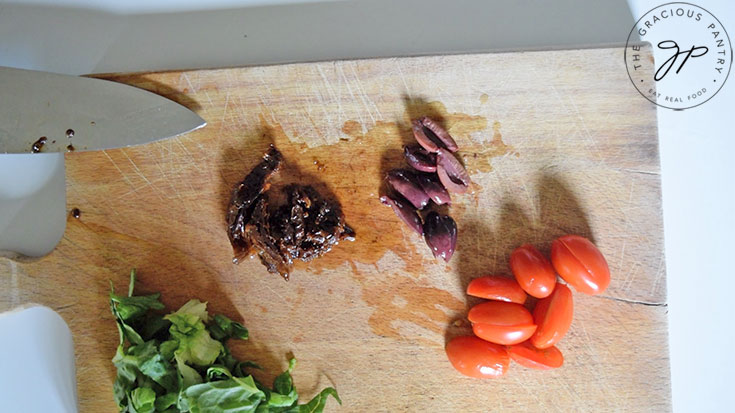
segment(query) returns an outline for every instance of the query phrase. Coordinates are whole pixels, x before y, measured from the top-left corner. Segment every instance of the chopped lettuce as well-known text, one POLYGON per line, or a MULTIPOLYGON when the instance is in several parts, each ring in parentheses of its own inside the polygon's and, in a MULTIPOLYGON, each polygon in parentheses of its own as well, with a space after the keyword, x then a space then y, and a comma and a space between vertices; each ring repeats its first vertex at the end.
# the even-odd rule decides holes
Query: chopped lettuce
POLYGON ((212 338, 209 332, 206 328, 203 320, 208 318, 206 311, 206 303, 201 303, 197 300, 191 300, 178 311, 163 317, 172 324, 169 330, 171 337, 177 341, 178 345, 175 354, 178 360, 199 366, 207 366, 212 364, 223 351, 223 344, 212 338), (189 308, 195 312, 188 312, 189 308))
POLYGON ((148 387, 138 387, 131 391, 130 397, 132 406, 136 412, 141 413, 153 413, 155 410, 155 404, 156 396, 155 392, 152 388, 148 387))
POLYGON ((296 363, 295 359, 290 359, 288 369, 275 378, 272 389, 262 385, 244 371, 249 368, 261 368, 251 361, 238 361, 224 343, 230 339, 248 339, 248 330, 240 323, 218 314, 211 317, 207 311, 207 303, 192 299, 175 312, 163 316, 155 312, 165 308, 159 300, 160 294, 134 296, 135 271, 132 271, 127 296, 116 295, 113 288, 110 294, 110 307, 116 321, 121 342, 112 361, 118 371, 113 387, 114 396, 121 412, 136 413, 215 413, 271 413, 322 412, 330 395, 341 404, 337 391, 329 386, 308 403, 299 405, 297 392, 291 375, 296 363))
POLYGON ((241 324, 230 319, 223 315, 218 314, 214 316, 214 323, 210 324, 208 328, 212 336, 217 340, 224 341, 230 338, 235 338, 244 340, 248 339, 248 330, 241 324))
POLYGON ((236 413, 255 412, 264 400, 266 395, 255 385, 252 375, 244 378, 233 377, 229 379, 202 383, 188 387, 183 394, 180 401, 182 407, 193 413, 236 413))

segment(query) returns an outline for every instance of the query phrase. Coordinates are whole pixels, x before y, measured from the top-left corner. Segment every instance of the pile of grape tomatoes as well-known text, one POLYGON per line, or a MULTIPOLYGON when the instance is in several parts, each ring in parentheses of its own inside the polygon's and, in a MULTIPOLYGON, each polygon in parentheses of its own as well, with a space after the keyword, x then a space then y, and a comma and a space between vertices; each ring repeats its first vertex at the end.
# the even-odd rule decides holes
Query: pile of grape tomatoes
POLYGON ((545 370, 561 367, 564 359, 560 350, 555 346, 569 330, 573 316, 572 286, 578 292, 593 295, 601 294, 610 283, 610 273, 606 260, 594 244, 586 238, 576 235, 566 235, 553 241, 551 248, 551 262, 529 243, 514 249, 510 257, 510 267, 516 279, 494 276, 484 276, 470 281, 466 294, 490 300, 471 307, 468 317, 475 335, 456 337, 446 345, 446 352, 450 362, 461 374, 476 378, 490 378, 503 376, 508 371, 510 359, 526 367, 545 370), (528 294, 539 299, 531 312, 524 305, 528 294), (567 284, 557 283, 557 273, 567 284))

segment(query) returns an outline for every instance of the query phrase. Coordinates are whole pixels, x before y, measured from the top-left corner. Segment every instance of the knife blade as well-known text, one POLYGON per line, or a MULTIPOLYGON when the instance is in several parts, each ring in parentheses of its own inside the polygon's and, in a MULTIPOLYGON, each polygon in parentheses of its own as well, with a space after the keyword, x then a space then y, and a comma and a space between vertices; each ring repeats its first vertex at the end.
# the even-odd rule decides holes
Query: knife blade
POLYGON ((180 104, 145 90, 106 80, 3 67, 0 67, 0 153, 65 152, 71 150, 83 151, 116 148, 142 144, 182 134, 205 126, 206 122, 198 115, 180 104))

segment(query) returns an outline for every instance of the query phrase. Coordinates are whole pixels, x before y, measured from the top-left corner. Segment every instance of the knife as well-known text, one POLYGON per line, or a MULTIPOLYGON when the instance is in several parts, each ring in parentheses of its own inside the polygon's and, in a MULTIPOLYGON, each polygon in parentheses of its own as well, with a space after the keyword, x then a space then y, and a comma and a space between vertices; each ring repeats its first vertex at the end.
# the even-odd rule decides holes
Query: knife
POLYGON ((64 152, 115 148, 141 144, 182 134, 202 127, 207 123, 192 111, 170 100, 138 88, 105 80, 10 68, 0 67, 0 256, 21 259, 44 256, 52 250, 63 235, 66 222, 64 152))
POLYGON ((142 144, 186 133, 205 126, 206 122, 198 115, 180 104, 150 92, 127 85, 104 80, 20 69, 0 67, 0 154, 40 153, 108 149, 142 144))

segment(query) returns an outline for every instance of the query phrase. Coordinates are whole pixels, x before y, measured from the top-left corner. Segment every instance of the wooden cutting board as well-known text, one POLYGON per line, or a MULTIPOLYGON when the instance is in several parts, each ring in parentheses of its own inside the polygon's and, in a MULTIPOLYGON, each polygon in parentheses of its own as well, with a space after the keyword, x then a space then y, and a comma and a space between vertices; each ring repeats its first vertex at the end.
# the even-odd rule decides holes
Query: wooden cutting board
POLYGON ((67 207, 81 209, 80 218, 69 217, 64 238, 52 254, 32 264, 0 260, 0 310, 33 301, 55 308, 68 322, 74 335, 81 412, 114 412, 112 359, 118 338, 107 303, 111 279, 118 289, 126 288, 130 268, 138 268, 140 292, 162 291, 165 304, 174 309, 195 296, 209 302, 210 309, 242 321, 251 331, 251 341, 234 345, 237 354, 262 364, 266 370, 254 374, 267 382, 286 366, 288 353, 297 356, 296 385, 305 400, 326 385, 336 386, 345 403, 341 409, 330 402, 329 411, 367 412, 424 411, 436 412, 505 411, 662 411, 671 410, 660 181, 655 107, 639 95, 628 79, 620 48, 345 61, 215 70, 115 75, 102 77, 148 89, 186 105, 207 120, 208 127, 178 138, 127 149, 67 154, 67 207), (509 274, 508 256, 515 247, 530 242, 548 254, 551 240, 569 232, 591 237, 609 260, 613 282, 603 296, 575 295, 574 324, 559 346, 565 356, 564 367, 554 371, 532 371, 514 364, 504 379, 483 381, 462 377, 448 363, 443 348, 447 339, 470 331, 465 318, 468 308, 479 301, 463 294, 470 279, 487 274, 509 274), (277 181, 310 183, 339 200, 358 237, 310 265, 299 265, 289 283, 269 273, 255 260, 234 265, 223 219, 231 189, 257 162, 270 142, 285 154, 286 164, 277 181), (412 141, 408 119, 425 115, 442 121, 459 142, 461 154, 476 184, 474 193, 456 197, 449 211, 460 227, 457 252, 448 265, 432 258, 426 245, 377 200, 382 177, 388 169, 403 165, 401 145, 412 141))

